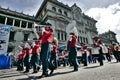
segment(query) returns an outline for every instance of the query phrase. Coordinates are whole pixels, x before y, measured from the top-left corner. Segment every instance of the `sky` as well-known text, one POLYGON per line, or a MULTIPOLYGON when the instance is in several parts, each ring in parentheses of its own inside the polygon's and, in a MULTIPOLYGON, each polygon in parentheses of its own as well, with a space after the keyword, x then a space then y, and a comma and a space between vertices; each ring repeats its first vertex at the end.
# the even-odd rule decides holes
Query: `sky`
MULTIPOLYGON (((84 13, 89 16, 93 18, 98 21, 96 24, 97 30, 99 34, 106 32, 110 30, 115 32, 117 34, 116 36, 119 43, 120 41, 120 0, 57 0, 65 4, 69 4, 67 5, 71 6, 75 3, 82 9, 83 13, 84 13)), ((8 8, 14 11, 26 13, 24 14, 28 14, 32 16, 35 15, 38 10, 40 6, 43 1, 44 0, 0 0, 0 6, 4 8, 8 8)))

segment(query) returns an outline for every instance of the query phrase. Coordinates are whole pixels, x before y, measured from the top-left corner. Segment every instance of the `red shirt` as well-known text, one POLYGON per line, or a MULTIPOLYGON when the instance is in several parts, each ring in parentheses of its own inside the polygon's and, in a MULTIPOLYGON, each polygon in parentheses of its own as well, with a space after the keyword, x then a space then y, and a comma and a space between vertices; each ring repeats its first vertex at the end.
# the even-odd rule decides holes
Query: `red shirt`
POLYGON ((51 43, 53 39, 52 32, 50 31, 45 31, 44 33, 43 31, 43 35, 39 38, 42 40, 42 44, 47 43, 51 43))
POLYGON ((26 54, 30 54, 31 50, 32 49, 26 48, 23 49, 26 51, 26 54))
POLYGON ((54 44, 53 47, 52 53, 57 53, 57 45, 54 44))
POLYGON ((25 52, 21 52, 23 53, 18 55, 18 60, 20 60, 24 58, 25 56, 25 52))
POLYGON ((70 48, 77 46, 76 45, 76 41, 77 37, 76 36, 72 36, 72 41, 70 43, 70 48))
POLYGON ((103 43, 101 39, 98 39, 97 41, 93 43, 94 47, 96 48, 97 47, 101 47, 99 46, 104 44, 103 43))
POLYGON ((32 54, 34 54, 39 53, 40 49, 40 44, 38 42, 32 49, 32 54))
POLYGON ((83 45, 81 48, 82 52, 83 51, 87 50, 87 45, 83 45))

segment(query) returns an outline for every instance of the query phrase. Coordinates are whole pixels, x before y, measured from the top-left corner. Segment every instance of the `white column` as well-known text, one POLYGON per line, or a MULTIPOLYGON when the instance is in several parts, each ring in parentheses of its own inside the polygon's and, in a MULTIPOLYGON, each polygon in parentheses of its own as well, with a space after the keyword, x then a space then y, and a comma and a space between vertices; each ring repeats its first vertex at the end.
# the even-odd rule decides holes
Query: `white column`
POLYGON ((7 23, 7 16, 5 19, 5 26, 7 23))
POLYGON ((60 41, 61 39, 61 31, 59 32, 60 34, 60 41))
POLYGON ((12 26, 14 26, 15 20, 14 18, 13 21, 12 26))

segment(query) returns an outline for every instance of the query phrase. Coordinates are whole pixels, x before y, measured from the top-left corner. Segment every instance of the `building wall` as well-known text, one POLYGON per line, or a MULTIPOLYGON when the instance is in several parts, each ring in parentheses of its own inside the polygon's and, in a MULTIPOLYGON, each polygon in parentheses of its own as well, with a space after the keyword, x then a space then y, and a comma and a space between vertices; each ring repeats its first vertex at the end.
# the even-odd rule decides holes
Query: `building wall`
MULTIPOLYGON (((12 15, 15 13, 20 14, 16 12, 12 12, 9 10, 6 9, 3 14, 1 8, 0 10, 0 24, 5 25, 9 25, 11 28, 10 36, 9 40, 9 44, 8 49, 11 48, 13 48, 10 50, 18 49, 15 47, 17 47, 23 43, 28 40, 28 38, 32 40, 35 36, 34 35, 32 32, 31 28, 32 28, 34 20, 33 20, 22 18, 22 16, 20 17, 15 16, 17 15, 12 15), (11 12, 11 13, 12 14, 8 14, 7 11, 11 12)), ((23 15, 22 12, 21 14, 23 15)))
POLYGON ((71 20, 73 19, 76 20, 77 24, 76 25, 79 33, 78 38, 78 44, 80 45, 82 43, 87 43, 89 45, 93 44, 92 37, 93 39, 93 36, 97 35, 97 29, 95 25, 96 25, 96 21, 93 19, 85 15, 80 8, 75 5, 77 4, 75 4, 71 7, 66 6, 68 7, 66 8, 65 6, 67 5, 63 5, 63 4, 57 1, 58 2, 54 2, 48 1, 44 6, 44 7, 40 9, 45 9, 40 11, 44 11, 38 15, 42 18, 42 21, 51 23, 54 29, 54 34, 58 39, 59 40, 59 44, 65 44, 67 35, 65 31, 66 27, 70 21, 71 20), (44 12, 45 14, 41 16, 42 15, 40 14, 44 12), (57 4, 59 3, 59 5, 57 4))

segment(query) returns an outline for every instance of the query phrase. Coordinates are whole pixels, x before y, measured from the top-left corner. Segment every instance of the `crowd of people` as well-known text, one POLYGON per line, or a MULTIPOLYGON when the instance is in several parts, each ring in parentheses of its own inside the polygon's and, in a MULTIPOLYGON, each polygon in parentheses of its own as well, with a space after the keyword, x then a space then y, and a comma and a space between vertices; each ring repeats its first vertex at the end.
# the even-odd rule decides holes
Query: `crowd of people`
MULTIPOLYGON (((55 69, 57 69, 58 65, 58 60, 57 62, 58 53, 57 55, 58 49, 57 51, 58 45, 58 41, 53 35, 53 31, 52 27, 48 26, 45 26, 43 32, 42 31, 42 36, 39 36, 35 28, 33 31, 37 38, 37 39, 32 42, 32 44, 29 43, 29 41, 24 44, 26 45, 22 48, 22 52, 18 55, 17 68, 18 71, 22 71, 25 70, 24 72, 24 73, 28 73, 32 67, 33 69, 33 73, 37 73, 39 71, 41 64, 42 66, 42 75, 39 77, 46 77, 52 75, 55 69), (50 74, 49 72, 50 70, 50 74), (25 69, 24 68, 25 66, 25 69)), ((93 44, 93 48, 98 49, 98 53, 97 56, 92 54, 92 50, 88 50, 88 48, 87 44, 82 44, 82 48, 81 46, 80 50, 82 53, 82 62, 86 67, 88 64, 88 60, 89 58, 89 63, 94 62, 96 62, 97 59, 100 64, 100 66, 103 66, 104 64, 103 59, 103 55, 105 54, 108 61, 109 62, 111 62, 111 55, 113 54, 117 62, 120 62, 120 49, 119 45, 114 44, 108 47, 107 48, 107 52, 103 51, 104 47, 103 48, 104 44, 101 39, 97 38, 95 38, 93 44), (96 56, 98 58, 95 60, 96 56)), ((69 35, 69 37, 67 45, 67 49, 68 50, 64 51, 68 53, 68 62, 70 66, 72 65, 74 69, 72 70, 74 71, 78 71, 78 66, 77 51, 76 47, 77 43, 77 36, 73 33, 71 32, 69 35)))

